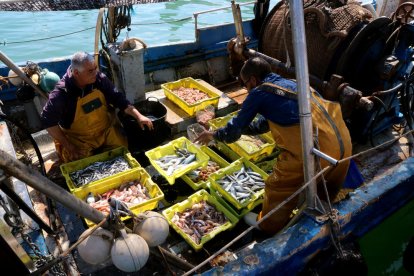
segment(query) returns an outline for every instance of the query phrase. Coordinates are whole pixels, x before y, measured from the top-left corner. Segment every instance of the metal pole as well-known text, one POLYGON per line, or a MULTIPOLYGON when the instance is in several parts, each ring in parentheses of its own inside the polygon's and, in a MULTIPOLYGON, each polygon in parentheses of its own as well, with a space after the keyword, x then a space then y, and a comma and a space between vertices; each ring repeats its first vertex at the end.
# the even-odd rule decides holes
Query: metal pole
POLYGON ((108 25, 110 26, 107 26, 108 31, 108 35, 109 43, 114 43, 115 41, 114 35, 115 29, 115 7, 111 7, 109 8, 108 9, 108 25))
MULTIPOLYGON (((0 168, 3 169, 6 174, 13 176, 47 196, 59 202, 66 207, 81 216, 88 219, 97 224, 104 219, 104 215, 100 212, 87 204, 39 173, 39 172, 27 166, 7 153, 7 152, 0 149, 0 168)), ((105 224, 104 227, 108 225, 105 224)))
POLYGON ((99 44, 100 36, 102 29, 103 17, 105 9, 106 8, 100 8, 99 12, 98 13, 97 21, 95 31, 95 35, 94 52, 95 62, 99 70, 99 44))
POLYGON ((5 182, 0 182, 0 190, 2 190, 18 207, 20 209, 25 212, 28 216, 38 224, 41 229, 45 230, 48 234, 53 235, 57 234, 50 228, 50 227, 19 197, 14 190, 8 187, 5 182))
MULTIPOLYGON (((304 168, 304 181, 305 183, 312 179, 314 175, 314 167, 315 161, 311 152, 313 147, 313 135, 311 111, 308 64, 304 19, 303 0, 289 0, 292 26, 292 39, 294 50, 296 77, 298 88, 298 93, 299 109, 301 133, 304 168)), ((316 194, 316 182, 314 181, 307 189, 307 207, 314 209, 316 204, 315 198, 316 194)))

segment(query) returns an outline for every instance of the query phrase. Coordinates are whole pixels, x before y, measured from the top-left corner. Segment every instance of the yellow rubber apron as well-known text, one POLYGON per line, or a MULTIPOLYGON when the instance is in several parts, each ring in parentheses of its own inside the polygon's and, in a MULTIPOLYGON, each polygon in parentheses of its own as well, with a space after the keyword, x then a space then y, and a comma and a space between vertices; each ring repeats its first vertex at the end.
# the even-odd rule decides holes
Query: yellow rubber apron
MULTIPOLYGON (((285 127, 268 121, 272 135, 276 143, 282 150, 274 166, 273 171, 266 181, 264 197, 263 207, 258 219, 269 212, 297 190, 304 183, 303 168, 303 163, 300 128, 299 124, 285 127)), ((317 128, 319 147, 321 151, 338 160, 352 155, 352 146, 349 132, 342 117, 340 106, 338 103, 327 101, 320 97, 312 89, 311 104, 312 120, 314 132, 317 128)), ((260 224, 260 228, 264 231, 270 234, 275 234, 285 226, 289 220, 292 210, 298 205, 298 197, 296 197, 281 208, 270 217, 260 224)), ((349 162, 344 162, 330 170, 325 176, 326 182, 331 201, 339 191, 345 179, 349 166, 349 162)), ((272 84, 264 83, 262 88, 267 91, 291 98, 297 97, 297 94, 286 89, 272 84)), ((329 165, 327 161, 321 159, 320 162, 322 168, 329 165)), ((324 193, 317 193, 325 200, 324 193)), ((323 189, 318 188, 318 192, 323 189)))
MULTIPOLYGON (((83 97, 78 97, 74 120, 71 125, 70 129, 61 128, 68 140, 82 151, 82 158, 90 156, 94 154, 94 150, 98 149, 102 149, 102 151, 109 150, 121 146, 127 147, 127 141, 125 136, 120 131, 118 126, 113 124, 113 120, 108 112, 106 100, 102 92, 97 89, 93 89, 91 93, 83 97)), ((55 141, 56 149, 65 163, 71 161, 68 153, 65 148, 62 147, 59 142, 55 141)))

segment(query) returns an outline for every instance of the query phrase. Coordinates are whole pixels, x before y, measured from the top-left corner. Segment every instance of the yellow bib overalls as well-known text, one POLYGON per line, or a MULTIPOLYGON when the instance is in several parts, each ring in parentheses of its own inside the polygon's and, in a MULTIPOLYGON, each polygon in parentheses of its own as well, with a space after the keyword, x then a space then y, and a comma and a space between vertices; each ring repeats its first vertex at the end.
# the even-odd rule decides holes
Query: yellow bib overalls
MULTIPOLYGON (((74 120, 71 125, 70 129, 61 128, 68 140, 82 150, 83 154, 82 158, 83 158, 93 155, 95 150, 99 148, 103 151, 112 149, 121 146, 127 147, 127 139, 120 131, 119 126, 113 123, 114 121, 108 112, 106 100, 102 92, 97 89, 93 89, 91 93, 83 97, 78 97, 74 120)), ((69 155, 65 148, 57 141, 55 141, 56 149, 58 153, 66 164, 69 160, 69 155)))
MULTIPOLYGON (((291 126, 281 126, 268 120, 272 135, 281 152, 271 174, 266 181, 264 197, 263 207, 258 219, 266 214, 300 188, 304 182, 303 167, 303 163, 300 128, 299 124, 291 126)), ((340 104, 325 100, 312 90, 311 99, 311 108, 313 128, 318 130, 318 135, 319 147, 321 151, 338 160, 352 155, 352 147, 350 135, 341 113, 340 104)), ((281 208, 270 217, 260 224, 260 228, 264 231, 270 234, 275 234, 285 226, 289 220, 290 215, 292 211, 298 204, 298 197, 296 197, 281 208)), ((328 192, 331 200, 334 198, 341 188, 346 176, 350 162, 344 162, 327 172, 325 176, 327 183, 328 192)), ((288 96, 298 95, 297 94, 284 88, 269 83, 265 83, 261 85, 265 90, 279 94, 284 94, 288 96)), ((327 161, 321 159, 320 162, 322 168, 329 165, 327 161)), ((323 189, 318 188, 318 192, 323 189)), ((321 198, 326 198, 321 194, 321 198)))

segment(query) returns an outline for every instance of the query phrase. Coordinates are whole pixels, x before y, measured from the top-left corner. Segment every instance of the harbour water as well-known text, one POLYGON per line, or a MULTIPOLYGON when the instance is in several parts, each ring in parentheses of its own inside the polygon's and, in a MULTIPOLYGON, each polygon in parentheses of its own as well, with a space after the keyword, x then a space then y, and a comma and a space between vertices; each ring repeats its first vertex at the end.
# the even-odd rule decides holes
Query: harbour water
POLYGON ((368 276, 386 275, 401 276, 408 276, 410 275, 407 270, 403 267, 403 255, 411 238, 414 237, 414 201, 411 201, 385 220, 375 228, 362 237, 359 241, 361 252, 368 266, 368 276))
MULTIPOLYGON (((0 50, 16 63, 25 62, 29 60, 36 61, 53 58, 69 56, 77 51, 85 51, 92 52, 94 48, 95 27, 99 10, 83 10, 81 11, 37 12, 0 12, 0 50)), ((224 7, 230 7, 231 2, 227 0, 176 0, 176 1, 151 4, 134 5, 131 17, 131 30, 121 32, 118 40, 122 40, 128 36, 140 38, 149 46, 195 40, 195 24, 193 13, 224 7)), ((233 22, 231 8, 223 10, 198 15, 198 27, 205 27, 210 25, 233 22)), ((253 4, 241 6, 243 19, 253 19, 253 4)), ((253 1, 247 0, 240 0, 236 3, 248 3, 253 1)), ((272 8, 277 0, 271 3, 272 8)))

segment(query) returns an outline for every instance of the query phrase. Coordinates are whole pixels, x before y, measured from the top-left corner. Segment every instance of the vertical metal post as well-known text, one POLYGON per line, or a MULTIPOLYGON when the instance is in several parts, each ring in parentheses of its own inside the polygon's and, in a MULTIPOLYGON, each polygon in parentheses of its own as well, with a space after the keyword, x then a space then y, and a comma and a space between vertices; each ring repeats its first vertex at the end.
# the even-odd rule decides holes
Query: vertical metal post
MULTIPOLYGON (((313 147, 313 135, 311 111, 310 100, 309 78, 307 52, 304 18, 303 4, 303 0, 289 0, 292 28, 292 36, 294 51, 296 73, 296 77, 298 88, 298 92, 299 108, 302 146, 304 166, 304 181, 307 182, 314 176, 314 165, 315 161, 311 152, 313 147)), ((315 208, 316 183, 312 183, 307 189, 307 193, 306 195, 308 208, 315 208)))
POLYGON ((101 30, 102 30, 103 16, 105 9, 106 8, 100 8, 97 18, 96 26, 95 31, 95 37, 94 50, 95 62, 99 70, 99 46, 101 30))
POLYGON ((108 9, 108 29, 109 43, 114 43, 115 41, 114 35, 115 29, 115 7, 111 7, 109 8, 108 9))
POLYGON ((195 21, 195 38, 197 41, 197 36, 198 22, 198 15, 200 15, 195 13, 193 14, 195 21))
POLYGON ((235 4, 235 0, 232 0, 231 3, 232 11, 234 19, 236 32, 237 37, 236 41, 236 45, 234 48, 235 52, 241 55, 243 54, 243 50, 245 49, 245 40, 243 28, 243 24, 241 16, 241 12, 239 4, 235 4))

